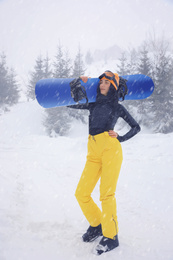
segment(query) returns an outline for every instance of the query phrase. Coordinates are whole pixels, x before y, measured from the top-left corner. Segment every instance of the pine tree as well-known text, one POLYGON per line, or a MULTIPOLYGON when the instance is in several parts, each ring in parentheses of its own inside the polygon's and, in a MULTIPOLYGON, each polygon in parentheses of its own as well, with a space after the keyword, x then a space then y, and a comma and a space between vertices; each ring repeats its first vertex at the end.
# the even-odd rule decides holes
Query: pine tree
POLYGON ((129 52, 129 57, 127 67, 127 73, 132 74, 136 74, 137 72, 138 55, 137 50, 136 52, 135 48, 133 48, 131 49, 130 47, 129 52))
MULTIPOLYGON (((44 123, 46 127, 47 131, 50 136, 63 135, 65 135, 69 132, 70 128, 73 118, 79 119, 85 122, 85 111, 75 110, 65 107, 59 107, 55 108, 51 108, 46 110, 46 117, 44 123)), ((74 67, 79 69, 78 74, 75 74, 77 73, 71 75, 71 59, 70 59, 68 51, 66 51, 64 55, 63 49, 61 45, 58 46, 58 51, 56 57, 56 62, 54 62, 54 77, 59 78, 77 77, 81 73, 79 72, 84 73, 84 70, 82 70, 83 66, 82 57, 80 50, 76 59, 76 67, 74 67)))
POLYGON ((63 136, 68 134, 67 133, 69 132, 72 119, 69 115, 67 107, 54 107, 56 108, 52 108, 46 109, 46 117, 43 123, 44 123, 45 126, 48 134, 50 137, 54 137, 57 135, 63 136))
MULTIPOLYGON (((173 116, 172 118, 173 110, 173 72, 173 55, 169 49, 169 42, 164 39, 165 38, 158 39, 154 36, 151 35, 149 40, 144 42, 141 46, 136 56, 137 58, 137 62, 136 73, 143 74, 151 77, 154 82, 155 88, 153 94, 148 98, 143 100, 135 101, 129 101, 123 104, 128 108, 137 110, 138 116, 138 122, 142 125, 144 125, 157 132, 161 132, 166 133, 173 132, 173 116)), ((130 54, 128 57, 123 53, 120 60, 119 69, 118 73, 121 75, 130 74, 134 71, 131 67, 136 68, 132 66, 128 66, 127 70, 127 64, 131 64, 130 59, 133 61, 130 57, 130 54)))
POLYGON ((64 57, 65 62, 64 69, 64 76, 67 78, 71 76, 72 65, 71 64, 71 58, 69 57, 69 53, 67 49, 65 53, 65 59, 64 57))
MULTIPOLYGON (((57 134, 60 135, 65 135, 69 132, 70 124, 72 119, 69 115, 69 109, 65 107, 58 107, 54 108, 51 108, 46 110, 46 117, 44 123, 46 127, 47 131, 50 136, 53 136, 57 134)), ((71 60, 69 56, 68 50, 67 49, 64 55, 63 48, 60 44, 58 46, 57 53, 55 57, 56 59, 53 65, 54 67, 54 71, 53 76, 56 78, 66 78, 70 77, 71 69, 71 60)))
POLYGON ((34 100, 35 98, 35 86, 38 80, 43 79, 45 75, 44 70, 43 59, 41 55, 39 55, 36 60, 35 62, 34 71, 32 72, 31 73, 30 79, 27 91, 27 95, 28 99, 30 99, 34 100))
POLYGON ((6 57, 4 53, 1 54, 0 67, 0 94, 1 92, 0 97, 0 105, 1 107, 5 104, 7 103, 8 93, 9 89, 8 88, 8 83, 7 79, 8 75, 8 69, 6 63, 6 57))
POLYGON ((79 46, 77 55, 76 56, 74 62, 73 71, 72 76, 74 77, 78 77, 84 75, 85 71, 83 59, 83 56, 81 52, 80 46, 79 46))
MULTIPOLYGON (((148 49, 148 58, 144 59, 148 62, 144 62, 149 65, 148 69, 143 70, 143 73, 148 74, 153 79, 155 87, 153 94, 146 100, 141 101, 140 104, 141 104, 140 111, 143 116, 142 120, 144 125, 145 125, 157 132, 162 132, 167 133, 165 132, 173 131, 173 121, 172 116, 173 110, 171 105, 173 98, 171 91, 172 68, 173 59, 169 51, 169 47, 168 43, 164 38, 160 39, 155 39, 157 38, 151 36, 147 43, 148 49)), ((147 50, 145 50, 145 58, 146 56, 147 50)), ((144 52, 142 53, 143 57, 144 57, 144 52)))
POLYGON ((11 105, 18 103, 19 97, 20 97, 19 92, 19 86, 16 80, 16 75, 14 71, 15 70, 11 68, 9 72, 8 79, 8 83, 10 91, 9 92, 8 98, 7 101, 8 99, 8 104, 11 105))
MULTIPOLYGON (((74 77, 76 78, 81 76, 85 74, 85 71, 83 59, 83 54, 81 52, 80 46, 79 46, 77 54, 75 58, 74 63, 72 77, 74 77)), ((88 114, 88 111, 86 110, 82 110, 70 109, 69 107, 69 115, 74 118, 78 120, 82 120, 81 121, 86 123, 85 118, 86 118, 86 114, 88 114)))
POLYGON ((63 52, 63 49, 61 45, 59 44, 57 48, 57 53, 55 57, 55 62, 53 64, 54 69, 53 76, 53 77, 58 78, 66 78, 65 69, 65 60, 63 52))
POLYGON ((172 116, 173 110, 170 105, 173 100, 173 96, 171 92, 172 84, 171 86, 172 72, 172 64, 173 60, 170 54, 162 46, 157 56, 157 64, 155 68, 154 74, 155 76, 154 80, 155 84, 155 90, 153 96, 152 95, 153 101, 153 107, 155 111, 155 118, 154 122, 156 126, 156 130, 159 132, 163 132, 165 133, 173 131, 173 127, 169 126, 173 124, 172 116))
POLYGON ((44 78, 51 78, 52 77, 52 73, 51 69, 50 60, 48 54, 47 54, 45 59, 43 60, 43 64, 44 78))
POLYGON ((147 43, 144 42, 144 43, 141 47, 139 51, 139 57, 138 68, 137 66, 138 73, 143 74, 149 76, 151 76, 151 66, 149 56, 149 52, 148 48, 147 43))
POLYGON ((124 52, 126 51, 122 52, 121 56, 118 62, 117 66, 118 70, 117 68, 117 73, 120 75, 127 75, 129 74, 128 63, 126 52, 124 52))
POLYGON ((13 69, 8 70, 10 69, 7 67, 6 60, 6 55, 3 53, 2 52, 0 59, 0 99, 0 104, 1 108, 8 109, 8 106, 10 106, 17 103, 19 99, 19 88, 18 84, 16 80, 16 76, 13 69))
MULTIPOLYGON (((151 65, 149 55, 148 43, 144 42, 139 49, 138 54, 138 58, 139 56, 136 69, 137 67, 137 73, 142 74, 147 76, 151 76, 151 65)), ((149 121, 149 117, 151 117, 154 115, 149 112, 152 110, 152 105, 153 103, 151 98, 146 99, 148 100, 141 100, 135 104, 138 112, 141 116, 143 124, 147 125, 150 120, 149 121)))

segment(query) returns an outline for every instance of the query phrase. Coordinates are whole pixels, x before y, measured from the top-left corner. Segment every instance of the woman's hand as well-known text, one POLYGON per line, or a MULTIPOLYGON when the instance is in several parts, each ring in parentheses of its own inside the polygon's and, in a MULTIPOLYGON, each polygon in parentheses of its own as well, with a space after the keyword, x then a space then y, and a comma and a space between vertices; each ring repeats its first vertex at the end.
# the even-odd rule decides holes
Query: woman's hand
POLYGON ((86 76, 80 76, 80 78, 85 84, 88 80, 88 77, 86 76))
POLYGON ((113 138, 117 138, 118 137, 118 133, 114 132, 116 131, 111 130, 110 129, 108 133, 110 137, 111 136, 113 138))

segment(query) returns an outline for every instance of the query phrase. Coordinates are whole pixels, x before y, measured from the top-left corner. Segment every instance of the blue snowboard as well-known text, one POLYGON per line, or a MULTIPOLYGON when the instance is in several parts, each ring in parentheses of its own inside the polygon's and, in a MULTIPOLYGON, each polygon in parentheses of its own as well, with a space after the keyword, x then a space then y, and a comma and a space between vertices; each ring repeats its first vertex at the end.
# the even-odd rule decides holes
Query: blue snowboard
MULTIPOLYGON (((70 82, 75 78, 52 78, 48 79, 44 79, 40 80, 36 83, 35 89, 36 98, 39 104, 45 108, 50 108, 55 107, 72 105, 76 104, 71 95, 70 82)), ((128 93, 125 97, 125 100, 135 100, 144 99, 150 96, 154 89, 154 84, 151 78, 147 76, 140 74, 132 75, 122 76, 122 78, 127 79, 127 83, 128 93)), ((89 78, 86 84, 81 79, 81 85, 85 88, 89 103, 96 102, 96 97, 97 89, 99 82, 99 78, 89 78)), ((85 103, 87 99, 84 99, 79 102, 81 103, 85 103)))

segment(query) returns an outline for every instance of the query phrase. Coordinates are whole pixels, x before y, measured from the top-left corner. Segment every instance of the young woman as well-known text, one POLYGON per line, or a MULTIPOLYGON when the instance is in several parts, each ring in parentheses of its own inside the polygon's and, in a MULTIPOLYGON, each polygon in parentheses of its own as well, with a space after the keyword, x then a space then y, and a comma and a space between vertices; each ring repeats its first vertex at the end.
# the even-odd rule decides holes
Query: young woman
MULTIPOLYGON (((119 244, 118 237, 118 228, 116 204, 115 193, 119 174, 123 158, 122 154, 122 150, 120 142, 126 141, 135 135, 140 131, 140 127, 138 124, 122 105, 118 104, 118 93, 117 93, 119 82, 119 78, 118 74, 107 71, 100 76, 100 83, 97 90, 97 95, 96 102, 85 105, 76 105, 75 108, 84 109, 88 109, 90 113, 89 118, 89 128, 88 151, 86 164, 78 184, 75 195, 80 206, 84 214, 90 225, 87 231, 82 237, 84 242, 90 242, 94 240, 99 236, 103 236, 96 248, 96 252, 98 255, 116 248, 119 244), (123 118, 131 128, 125 135, 119 137, 118 133, 113 130, 116 123, 119 117, 123 118), (95 204, 91 196, 91 194, 95 186, 100 178, 100 199, 102 207, 102 210, 95 204)), ((87 81, 87 77, 83 76, 81 78, 85 83, 87 81)))

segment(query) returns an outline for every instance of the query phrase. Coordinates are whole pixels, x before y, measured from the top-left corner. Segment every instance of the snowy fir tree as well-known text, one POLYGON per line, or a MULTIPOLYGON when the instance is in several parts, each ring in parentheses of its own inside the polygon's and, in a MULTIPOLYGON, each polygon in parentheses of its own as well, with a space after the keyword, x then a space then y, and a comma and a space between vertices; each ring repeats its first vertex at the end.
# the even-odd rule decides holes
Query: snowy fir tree
POLYGON ((55 60, 53 64, 53 77, 56 78, 66 78, 67 75, 65 71, 65 60, 63 51, 63 47, 59 44, 57 48, 57 52, 55 56, 55 60))
POLYGON ((5 54, 1 54, 0 67, 0 89, 1 93, 0 98, 0 103, 1 107, 5 104, 7 103, 9 89, 8 84, 7 78, 8 76, 8 69, 6 63, 6 58, 5 54))
POLYGON ((67 107, 54 107, 56 108, 52 108, 46 109, 46 116, 44 122, 43 122, 47 132, 50 137, 56 137, 54 136, 59 135, 63 136, 67 134, 68 134, 71 125, 72 119, 69 115, 67 107))
POLYGON ((74 77, 78 77, 84 75, 85 71, 83 59, 83 56, 81 52, 80 46, 79 46, 77 55, 76 56, 74 62, 73 71, 72 76, 74 77))
MULTIPOLYGON (((147 43, 145 41, 140 47, 138 51, 138 61, 136 66, 136 70, 138 74, 142 74, 147 76, 151 76, 151 62, 149 56, 149 48, 147 43)), ((137 110, 140 115, 142 115, 142 118, 141 123, 148 125, 149 117, 153 118, 153 113, 150 113, 151 110, 152 112, 152 102, 150 96, 148 99, 144 100, 140 100, 140 102, 136 102, 136 104, 137 110)))
POLYGON ((20 95, 19 94, 19 87, 17 82, 15 73, 13 69, 9 69, 7 66, 6 61, 6 56, 3 52, 0 57, 0 91, 1 95, 0 96, 0 107, 3 109, 8 109, 8 106, 10 106, 17 103, 19 99, 20 95))
POLYGON ((136 48, 130 48, 128 52, 129 57, 128 59, 127 68, 126 66, 127 74, 130 72, 130 74, 137 74, 138 72, 137 68, 138 58, 138 52, 134 49, 136 48))
POLYGON ((8 98, 7 100, 9 105, 12 105, 18 103, 20 95, 19 94, 19 85, 16 79, 16 75, 17 76, 13 68, 12 67, 9 71, 8 79, 9 91, 8 98))
POLYGON ((65 63, 64 68, 64 74, 67 78, 70 77, 71 77, 72 66, 72 62, 70 56, 69 57, 69 52, 70 51, 66 50, 64 56, 65 63))
POLYGON ((124 53, 123 51, 119 60, 118 59, 117 69, 117 73, 120 75, 126 75, 130 74, 128 67, 128 63, 127 54, 124 50, 124 53))
POLYGON ((149 53, 148 45, 145 41, 144 44, 143 43, 139 50, 139 58, 137 66, 137 70, 139 74, 143 74, 149 76, 151 76, 151 66, 150 62, 149 53))
POLYGON ((173 55, 169 52, 168 43, 163 39, 162 39, 155 42, 153 42, 151 46, 152 46, 152 55, 153 53, 152 62, 152 77, 154 81, 155 85, 155 89, 153 94, 151 98, 153 102, 152 110, 155 111, 155 115, 153 119, 153 123, 157 132, 162 132, 166 133, 171 132, 173 131, 173 121, 172 116, 173 110, 172 105, 171 105, 173 101, 172 88, 172 81, 173 77, 172 73, 173 69, 172 63, 173 65, 173 55))
MULTIPOLYGON (((46 126, 47 131, 50 136, 53 136, 57 134, 60 135, 66 135, 69 131, 70 129, 70 125, 74 117, 75 118, 84 122, 86 122, 85 118, 86 112, 87 111, 81 110, 74 110, 70 108, 64 107, 56 107, 58 108, 54 108, 46 109, 46 116, 44 121, 44 125, 46 126)), ((58 47, 57 53, 55 57, 56 59, 54 63, 53 64, 54 69, 53 73, 54 77, 59 78, 68 78, 73 76, 74 78, 74 72, 76 76, 80 73, 84 73, 83 66, 82 56, 79 48, 79 51, 76 57, 74 64, 74 68, 73 72, 71 72, 72 70, 71 59, 70 59, 68 50, 64 51, 62 46, 60 44, 58 47)))
POLYGON ((29 101, 29 99, 34 100, 35 98, 35 86, 38 80, 43 79, 45 77, 44 68, 44 62, 42 56, 43 55, 39 55, 36 60, 35 63, 34 70, 32 73, 31 71, 29 83, 27 87, 27 95, 29 101))
MULTIPOLYGON (((49 135, 49 136, 53 136, 57 134, 60 135, 66 135, 69 130, 70 126, 70 121, 71 123, 72 118, 70 118, 68 112, 68 108, 64 107, 58 107, 54 108, 46 109, 46 116, 44 122, 44 124, 46 128, 49 135)), ((59 43, 57 50, 57 51, 53 65, 53 76, 56 78, 66 78, 70 77, 71 69, 71 60, 69 56, 68 50, 67 49, 64 53, 63 48, 59 43)))
POLYGON ((43 66, 44 78, 51 78, 52 76, 51 66, 50 59, 48 55, 47 53, 46 58, 44 58, 43 62, 43 66))
MULTIPOLYGON (((72 77, 74 77, 76 78, 81 76, 85 74, 85 68, 83 58, 83 54, 81 53, 81 49, 79 44, 78 51, 74 60, 72 75, 72 77)), ((86 123, 86 116, 88 113, 88 111, 86 110, 73 109, 69 108, 69 116, 78 120, 80 120, 84 123, 86 123)))
POLYGON ((119 75, 132 74, 136 73, 150 76, 154 80, 155 88, 153 94, 148 98, 143 100, 137 101, 132 101, 124 102, 124 104, 129 110, 134 109, 138 114, 139 123, 148 127, 154 131, 159 132, 167 133, 173 131, 173 121, 172 117, 173 109, 172 102, 173 104, 173 94, 172 89, 173 81, 173 77, 172 73, 173 69, 173 56, 169 49, 169 42, 164 39, 157 39, 150 37, 150 39, 141 44, 140 48, 132 53, 128 52, 126 55, 124 52, 118 62, 118 71, 119 75), (131 55, 134 53, 137 55, 131 55), (134 62, 136 62, 136 68, 134 62))

